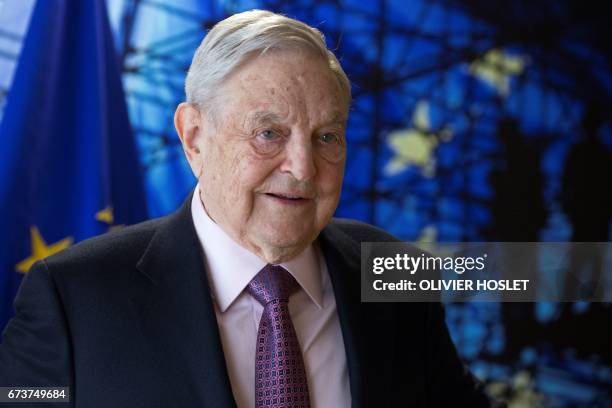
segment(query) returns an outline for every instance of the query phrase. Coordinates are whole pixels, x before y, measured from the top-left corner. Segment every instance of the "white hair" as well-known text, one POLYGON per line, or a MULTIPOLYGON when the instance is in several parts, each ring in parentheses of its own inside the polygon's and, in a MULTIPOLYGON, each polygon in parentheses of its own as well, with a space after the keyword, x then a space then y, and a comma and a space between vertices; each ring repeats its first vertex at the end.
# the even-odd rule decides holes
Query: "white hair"
POLYGON ((185 81, 186 101, 197 105, 200 110, 212 111, 214 94, 223 80, 241 64, 254 54, 260 55, 269 50, 300 50, 313 52, 327 62, 330 69, 335 75, 348 104, 351 99, 350 83, 337 58, 326 46, 324 35, 317 29, 291 18, 264 10, 252 10, 233 15, 217 23, 204 38, 195 53, 185 81))

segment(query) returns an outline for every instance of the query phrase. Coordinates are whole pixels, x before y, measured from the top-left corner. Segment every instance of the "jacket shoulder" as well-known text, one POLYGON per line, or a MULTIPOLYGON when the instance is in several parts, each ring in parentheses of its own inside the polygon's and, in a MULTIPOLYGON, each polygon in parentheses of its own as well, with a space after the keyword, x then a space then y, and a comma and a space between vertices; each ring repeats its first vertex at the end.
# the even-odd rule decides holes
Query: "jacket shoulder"
POLYGON ((377 227, 359 221, 348 219, 334 218, 324 229, 320 235, 320 239, 326 256, 333 256, 332 251, 338 252, 341 256, 346 265, 351 266, 354 270, 359 270, 359 261, 361 254, 361 244, 365 242, 400 242, 400 240, 387 232, 377 227))
POLYGON ((331 230, 335 230, 337 232, 345 235, 360 245, 361 242, 400 242, 400 239, 378 227, 357 220, 338 218, 334 218, 329 226, 331 230))
POLYGON ((91 238, 82 241, 44 260, 50 272, 60 271, 73 269, 82 271, 96 269, 111 265, 115 267, 125 265, 134 266, 145 250, 154 233, 167 217, 162 217, 126 227, 91 238))

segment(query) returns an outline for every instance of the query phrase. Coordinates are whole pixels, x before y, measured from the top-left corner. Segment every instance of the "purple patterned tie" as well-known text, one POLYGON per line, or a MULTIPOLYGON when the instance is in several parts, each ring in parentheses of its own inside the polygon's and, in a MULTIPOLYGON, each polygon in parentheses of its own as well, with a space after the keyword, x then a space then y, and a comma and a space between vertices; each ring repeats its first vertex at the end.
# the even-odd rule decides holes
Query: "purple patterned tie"
POLYGON ((296 333, 289 314, 288 305, 289 296, 298 288, 298 284, 290 273, 280 266, 271 264, 265 266, 248 285, 248 290, 251 295, 264 306, 257 337, 255 369, 255 394, 256 408, 282 408, 286 407, 309 408, 310 404, 306 374, 302 356, 296 333))

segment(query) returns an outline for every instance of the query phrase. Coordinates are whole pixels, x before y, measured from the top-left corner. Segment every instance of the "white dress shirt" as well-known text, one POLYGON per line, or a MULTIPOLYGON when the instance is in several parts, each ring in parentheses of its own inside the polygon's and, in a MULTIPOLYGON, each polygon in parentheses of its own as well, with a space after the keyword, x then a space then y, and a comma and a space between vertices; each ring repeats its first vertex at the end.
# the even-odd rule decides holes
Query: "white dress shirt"
MULTIPOLYGON (((254 408, 255 380, 255 349, 258 327, 264 307, 245 290, 246 286, 267 263, 234 241, 208 216, 201 202, 199 185, 194 192, 191 209, 196 232, 204 251, 206 272, 210 286, 228 373, 234 397, 239 408, 254 408)), ((322 252, 314 243, 295 258, 281 265, 292 274, 301 287, 289 300, 289 310, 303 355, 312 407, 350 407, 351 400, 345 350, 332 286, 322 252)))

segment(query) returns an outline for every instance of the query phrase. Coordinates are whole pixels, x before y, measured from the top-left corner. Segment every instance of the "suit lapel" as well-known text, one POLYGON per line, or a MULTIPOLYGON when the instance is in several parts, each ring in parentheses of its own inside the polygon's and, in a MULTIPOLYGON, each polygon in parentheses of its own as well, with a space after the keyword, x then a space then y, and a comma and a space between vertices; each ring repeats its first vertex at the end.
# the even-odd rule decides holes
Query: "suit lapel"
POLYGON ((393 382, 391 378, 392 372, 392 358, 396 344, 381 344, 380 339, 395 339, 389 330, 393 330, 395 318, 390 307, 377 303, 361 304, 361 243, 353 237, 347 235, 333 222, 320 233, 320 241, 332 283, 347 357, 347 367, 349 372, 350 388, 353 408, 375 406, 386 406, 387 390, 393 382))
POLYGON ((322 231, 320 237, 321 247, 324 253, 334 292, 337 310, 339 317, 347 359, 347 366, 349 373, 350 388, 353 408, 362 406, 362 398, 361 393, 363 386, 363 343, 360 334, 360 318, 359 253, 355 248, 350 246, 351 241, 346 239, 345 234, 331 224, 322 231))
POLYGON ((164 220, 154 235, 137 266, 138 271, 134 274, 131 283, 131 301, 144 336, 143 346, 149 349, 152 360, 165 378, 174 403, 178 406, 194 406, 235 407, 228 376, 214 309, 206 276, 201 248, 193 225, 190 208, 190 196, 179 211, 164 220))

